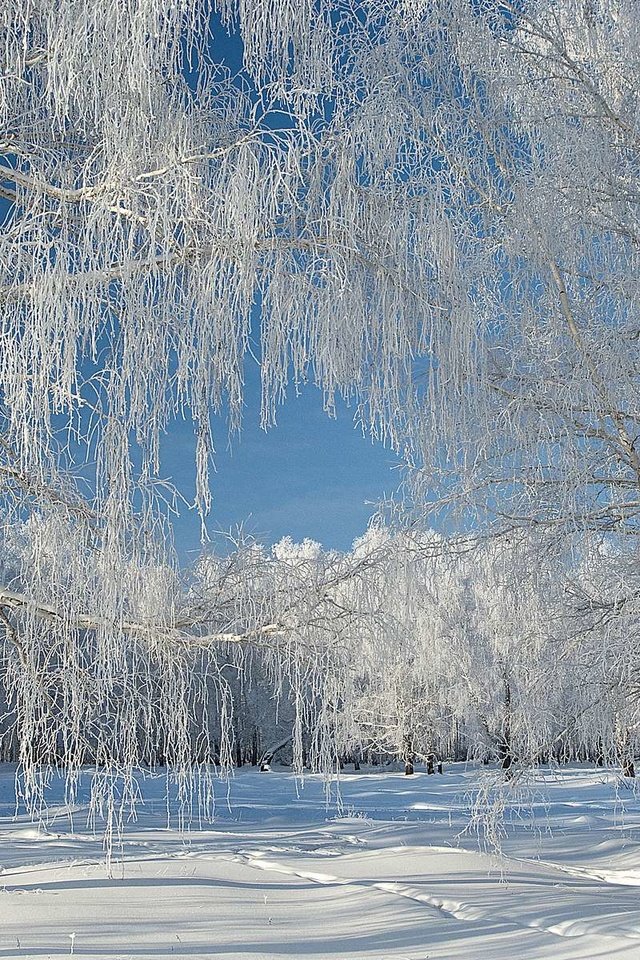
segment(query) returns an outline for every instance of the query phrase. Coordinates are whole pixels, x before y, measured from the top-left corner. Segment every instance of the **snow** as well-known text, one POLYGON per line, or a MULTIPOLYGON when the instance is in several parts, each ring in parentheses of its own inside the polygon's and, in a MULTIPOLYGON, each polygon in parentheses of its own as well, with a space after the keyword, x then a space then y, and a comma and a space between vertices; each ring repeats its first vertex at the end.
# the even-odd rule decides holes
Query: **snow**
POLYGON ((86 826, 88 787, 82 783, 74 808, 52 802, 48 822, 35 825, 16 808, 12 768, 0 772, 0 958, 65 958, 114 960, 218 957, 226 960, 309 957, 318 960, 563 960, 638 960, 640 947, 640 802, 612 772, 577 767, 540 773, 527 796, 506 805, 507 827, 501 853, 482 850, 469 825, 472 794, 485 774, 477 768, 452 765, 442 777, 393 773, 345 773, 341 780, 342 807, 326 803, 322 779, 309 775, 301 788, 290 773, 240 770, 229 785, 229 804, 222 784, 214 822, 183 833, 167 822, 163 777, 146 777, 140 785, 144 799, 136 821, 128 824, 110 877, 106 871, 101 837, 86 826))

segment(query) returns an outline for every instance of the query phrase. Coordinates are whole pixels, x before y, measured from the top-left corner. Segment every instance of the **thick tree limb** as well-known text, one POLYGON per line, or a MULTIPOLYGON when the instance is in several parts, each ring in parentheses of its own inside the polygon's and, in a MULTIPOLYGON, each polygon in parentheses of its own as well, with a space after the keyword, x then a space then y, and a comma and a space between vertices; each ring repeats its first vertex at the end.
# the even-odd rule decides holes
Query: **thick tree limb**
POLYGON ((201 635, 187 632, 187 623, 174 627, 125 619, 113 621, 90 613, 76 613, 69 615, 55 606, 38 601, 23 594, 0 587, 0 608, 29 609, 39 618, 49 622, 65 624, 74 629, 83 630, 102 630, 106 628, 114 628, 124 633, 195 647, 204 647, 216 644, 250 644, 265 638, 282 635, 286 632, 282 624, 275 623, 265 624, 241 633, 218 632, 201 635))

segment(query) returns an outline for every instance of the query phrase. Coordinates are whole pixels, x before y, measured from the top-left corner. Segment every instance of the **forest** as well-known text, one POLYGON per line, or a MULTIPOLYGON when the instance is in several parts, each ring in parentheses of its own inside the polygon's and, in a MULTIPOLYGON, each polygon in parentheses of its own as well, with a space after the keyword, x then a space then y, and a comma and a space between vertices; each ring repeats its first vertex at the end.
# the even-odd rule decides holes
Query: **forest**
POLYGON ((328 0, 296 6, 282 0, 47 2, 7 5, 0 18, 4 65, 0 90, 2 229, 0 236, 0 475, 2 486, 2 756, 17 762, 35 803, 41 766, 62 765, 72 780, 84 763, 112 766, 127 778, 138 764, 229 766, 265 760, 283 740, 279 759, 327 773, 356 758, 438 761, 464 757, 499 760, 507 772, 550 758, 616 763, 631 777, 637 742, 638 358, 638 17, 634 0, 402 0, 328 0), (285 397, 311 381, 321 388, 329 415, 339 395, 351 402, 360 428, 395 451, 405 465, 398 494, 382 506, 350 553, 337 554, 311 542, 260 545, 239 534, 217 552, 206 545, 215 457, 214 414, 241 429, 246 363, 260 365, 263 426, 272 424, 285 397), (178 418, 193 423, 195 499, 203 524, 203 555, 186 569, 177 564, 170 522, 185 496, 164 478, 162 451, 168 426, 178 418))

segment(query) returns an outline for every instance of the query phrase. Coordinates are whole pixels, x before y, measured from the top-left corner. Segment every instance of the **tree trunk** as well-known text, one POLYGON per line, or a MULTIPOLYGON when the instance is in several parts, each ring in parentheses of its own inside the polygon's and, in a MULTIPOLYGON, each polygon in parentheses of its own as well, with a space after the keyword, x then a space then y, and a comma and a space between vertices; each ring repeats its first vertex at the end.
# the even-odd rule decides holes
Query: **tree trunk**
POLYGON ((511 691, 509 682, 506 676, 503 677, 504 693, 504 718, 502 731, 498 745, 498 757, 501 762, 502 769, 508 771, 511 767, 513 762, 513 758, 511 736, 511 691))
POLYGON ((414 775, 414 757, 413 740, 411 734, 405 734, 403 738, 403 757, 405 769, 405 775, 414 775))
POLYGON ((628 729, 623 727, 618 736, 618 753, 622 768, 624 778, 635 778, 635 771, 634 756, 628 729))

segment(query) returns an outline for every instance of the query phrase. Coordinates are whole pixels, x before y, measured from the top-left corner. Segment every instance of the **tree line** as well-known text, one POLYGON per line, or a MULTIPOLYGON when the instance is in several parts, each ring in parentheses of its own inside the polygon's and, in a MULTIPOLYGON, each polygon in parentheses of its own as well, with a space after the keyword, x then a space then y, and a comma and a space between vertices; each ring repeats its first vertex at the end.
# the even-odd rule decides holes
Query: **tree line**
POLYGON ((0 748, 3 760, 19 761, 28 770, 57 765, 76 771, 87 764, 127 768, 173 766, 187 772, 210 766, 218 771, 249 763, 263 767, 274 761, 333 774, 345 763, 381 764, 400 760, 409 774, 419 762, 431 772, 441 763, 469 759, 495 762, 509 775, 531 764, 588 760, 618 767, 632 777, 638 741, 635 557, 625 555, 622 544, 579 535, 571 550, 565 541, 519 534, 507 538, 454 542, 435 532, 422 533, 373 524, 348 553, 325 550, 316 542, 284 539, 270 549, 240 538, 224 552, 203 554, 182 576, 168 566, 130 567, 121 577, 127 584, 127 619, 116 625, 89 618, 92 590, 100 589, 101 556, 73 556, 78 545, 50 520, 33 518, 13 530, 13 541, 4 543, 2 615, 5 632, 3 671, 5 702, 0 748), (120 637, 104 660, 99 657, 95 634, 116 628, 120 637), (38 605, 33 599, 35 580, 50 584, 51 602, 38 605), (56 603, 63 593, 80 597, 76 619, 56 603))

